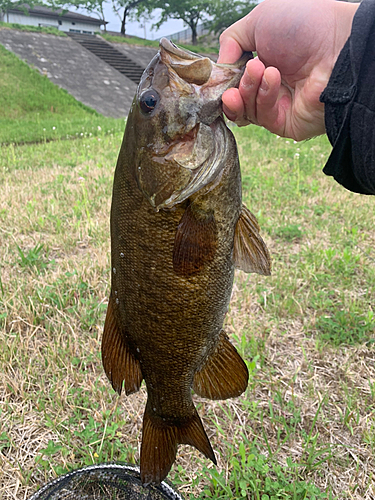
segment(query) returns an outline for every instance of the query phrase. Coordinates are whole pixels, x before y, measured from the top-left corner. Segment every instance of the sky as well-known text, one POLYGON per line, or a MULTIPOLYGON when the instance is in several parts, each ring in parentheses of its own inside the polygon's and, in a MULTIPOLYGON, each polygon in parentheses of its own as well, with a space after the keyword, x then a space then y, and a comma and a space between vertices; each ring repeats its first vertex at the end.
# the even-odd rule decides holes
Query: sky
MULTIPOLYGON (((157 22, 160 16, 157 15, 157 11, 155 11, 155 16, 153 20, 146 22, 145 28, 143 25, 144 23, 127 21, 126 26, 126 34, 133 35, 154 40, 174 33, 186 29, 182 21, 178 20, 170 20, 163 24, 158 31, 151 31, 151 27, 153 23, 157 22)), ((112 2, 106 2, 104 12, 106 21, 108 22, 107 26, 107 30, 120 32, 121 26, 121 22, 118 16, 113 11, 112 6, 112 2)), ((78 12, 95 17, 99 17, 94 14, 89 13, 83 9, 79 9, 78 12)), ((71 7, 70 10, 74 10, 71 7)))
MULTIPOLYGON (((161 37, 170 35, 187 28, 181 20, 169 20, 163 24, 159 30, 151 31, 151 27, 160 17, 157 9, 154 13, 154 19, 143 23, 137 21, 133 22, 127 21, 126 26, 126 33, 132 35, 153 40, 162 38, 161 37)), ((108 22, 106 30, 120 32, 121 26, 121 22, 118 16, 113 12, 112 3, 111 1, 107 1, 104 5, 105 19, 108 22)), ((97 17, 99 17, 89 13, 83 9, 79 9, 78 12, 88 15, 97 17)), ((259 3, 264 0, 258 0, 259 3)))

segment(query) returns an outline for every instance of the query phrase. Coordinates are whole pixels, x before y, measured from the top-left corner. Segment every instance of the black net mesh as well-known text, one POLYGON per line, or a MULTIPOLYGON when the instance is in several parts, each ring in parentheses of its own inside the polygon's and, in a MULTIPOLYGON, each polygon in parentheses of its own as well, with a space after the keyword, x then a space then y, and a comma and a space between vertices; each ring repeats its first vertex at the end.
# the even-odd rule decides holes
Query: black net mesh
POLYGON ((148 500, 184 500, 176 491, 164 481, 159 486, 151 485, 143 488, 140 478, 139 469, 133 466, 116 464, 103 464, 91 466, 71 472, 55 480, 42 488, 28 500, 148 500))

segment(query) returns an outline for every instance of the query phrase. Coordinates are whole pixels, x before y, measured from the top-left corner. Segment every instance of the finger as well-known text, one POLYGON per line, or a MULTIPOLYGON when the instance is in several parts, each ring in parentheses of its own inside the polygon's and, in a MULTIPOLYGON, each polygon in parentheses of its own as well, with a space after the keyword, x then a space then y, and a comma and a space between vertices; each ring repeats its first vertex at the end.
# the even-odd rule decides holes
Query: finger
POLYGON ((276 68, 270 67, 265 69, 259 88, 256 100, 256 119, 258 123, 273 132, 283 136, 285 131, 287 117, 286 112, 288 108, 291 113, 290 105, 291 99, 290 90, 281 84, 281 76, 279 72, 276 68))
POLYGON ((241 56, 243 52, 240 44, 233 38, 229 37, 222 38, 220 45, 219 56, 217 62, 220 63, 225 63, 230 64, 236 62, 241 56))
POLYGON ((244 114, 244 104, 242 98, 240 94, 239 89, 235 88, 231 88, 224 92, 222 96, 223 106, 223 110, 227 117, 232 121, 237 121, 238 117, 242 118, 244 114))
POLYGON ((244 107, 244 118, 245 118, 253 123, 257 123, 256 101, 259 87, 262 81, 262 78, 265 71, 265 66, 257 57, 247 63, 244 74, 239 85, 239 91, 243 101, 244 107))
POLYGON ((273 108, 276 103, 279 94, 281 83, 281 77, 280 73, 276 68, 272 67, 267 67, 264 71, 259 87, 257 98, 257 113, 261 112, 265 114, 273 108))

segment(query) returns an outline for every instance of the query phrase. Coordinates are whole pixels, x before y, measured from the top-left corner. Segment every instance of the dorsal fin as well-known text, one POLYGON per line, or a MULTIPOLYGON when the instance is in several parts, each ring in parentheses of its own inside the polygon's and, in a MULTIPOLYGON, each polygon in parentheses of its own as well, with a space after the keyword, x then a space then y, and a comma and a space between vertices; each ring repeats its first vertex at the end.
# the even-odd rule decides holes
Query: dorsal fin
POLYGON ((123 382, 126 395, 133 393, 138 391, 143 380, 139 362, 130 351, 125 336, 119 327, 114 311, 113 297, 111 295, 109 300, 105 322, 102 341, 102 361, 105 373, 110 381, 114 390, 121 394, 123 382))
POLYGON ((271 258, 265 243, 259 233, 259 225, 254 215, 243 204, 241 213, 236 226, 235 232, 233 256, 233 260, 235 267, 247 273, 256 273, 264 275, 271 275, 271 258))

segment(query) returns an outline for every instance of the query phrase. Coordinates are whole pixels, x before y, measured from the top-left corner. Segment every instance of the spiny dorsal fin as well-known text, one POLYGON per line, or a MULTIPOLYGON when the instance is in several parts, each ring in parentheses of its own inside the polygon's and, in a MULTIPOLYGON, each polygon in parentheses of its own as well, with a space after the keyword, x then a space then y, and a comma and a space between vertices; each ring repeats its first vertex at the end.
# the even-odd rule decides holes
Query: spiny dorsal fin
POLYGON ((220 339, 216 350, 210 357, 202 369, 196 373, 194 377, 193 388, 196 393, 203 397, 214 400, 226 399, 239 396, 247 389, 249 375, 247 367, 243 360, 229 340, 224 331, 220 332, 220 339))
POLYGON ((126 396, 139 390, 142 380, 142 375, 139 362, 130 351, 124 336, 121 331, 114 313, 113 300, 112 295, 109 300, 105 322, 102 341, 102 361, 105 372, 112 385, 113 389, 121 395, 123 380, 126 396))
POLYGON ((141 480, 144 485, 152 483, 159 484, 168 474, 176 457, 177 449, 178 444, 188 444, 195 447, 216 465, 216 461, 214 453, 199 416, 194 407, 192 417, 180 425, 169 425, 159 417, 154 416, 149 404, 147 401, 143 422, 141 453, 140 460, 141 480))
POLYGON ((247 273, 256 273, 264 275, 271 275, 271 258, 265 243, 259 234, 259 225, 254 215, 243 205, 239 219, 236 226, 235 232, 233 256, 233 260, 235 267, 247 273))
POLYGON ((200 272, 204 265, 212 259, 215 253, 217 246, 217 239, 216 222, 213 214, 208 214, 194 210, 193 205, 189 205, 185 211, 176 232, 173 253, 173 267, 176 274, 186 277, 192 276, 200 272))

